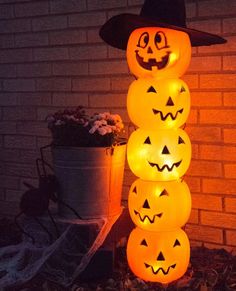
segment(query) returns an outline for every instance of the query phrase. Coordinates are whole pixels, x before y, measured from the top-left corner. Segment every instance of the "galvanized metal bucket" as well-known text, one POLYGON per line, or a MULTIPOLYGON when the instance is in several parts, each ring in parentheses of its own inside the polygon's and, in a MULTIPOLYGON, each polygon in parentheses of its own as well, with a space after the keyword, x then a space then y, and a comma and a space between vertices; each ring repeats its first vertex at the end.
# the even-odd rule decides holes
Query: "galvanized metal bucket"
MULTIPOLYGON (((123 178, 125 160, 126 144, 122 144, 117 146, 108 148, 100 147, 53 147, 52 151, 55 174, 60 184, 59 198, 66 203, 75 209, 81 217, 86 219, 117 215, 121 209, 121 198, 123 178)), ((58 208, 58 214, 63 217, 68 218, 73 218, 74 216, 73 212, 68 208, 59 203, 58 208)))

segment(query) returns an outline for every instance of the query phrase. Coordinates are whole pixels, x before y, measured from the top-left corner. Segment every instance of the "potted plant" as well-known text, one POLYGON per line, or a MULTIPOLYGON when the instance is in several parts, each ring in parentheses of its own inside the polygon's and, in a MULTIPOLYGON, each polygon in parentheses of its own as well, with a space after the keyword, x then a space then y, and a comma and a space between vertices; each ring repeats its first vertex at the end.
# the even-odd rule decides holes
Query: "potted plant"
MULTIPOLYGON (((124 169, 126 145, 126 140, 120 137, 124 127, 123 123, 119 115, 107 112, 101 113, 94 113, 90 117, 80 105, 77 109, 58 111, 47 117, 48 127, 52 135, 52 152, 55 174, 58 179, 60 185, 59 198, 75 209, 82 218, 94 218, 117 215, 120 211, 122 186, 124 169)), ((59 215, 69 218, 73 215, 70 210, 62 205, 59 205, 59 215)))

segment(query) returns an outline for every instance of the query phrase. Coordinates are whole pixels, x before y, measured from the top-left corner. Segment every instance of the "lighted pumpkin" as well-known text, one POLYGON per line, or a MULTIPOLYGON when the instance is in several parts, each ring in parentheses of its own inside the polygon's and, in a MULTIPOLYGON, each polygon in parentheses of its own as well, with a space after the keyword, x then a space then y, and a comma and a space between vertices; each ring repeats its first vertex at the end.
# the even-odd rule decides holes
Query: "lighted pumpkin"
POLYGON ((161 181, 176 180, 185 174, 189 166, 191 157, 191 144, 187 133, 181 129, 170 129, 154 131, 155 130, 148 130, 139 128, 132 133, 128 141, 127 152, 127 158, 131 171, 137 176, 144 180, 155 181, 161 181))
POLYGON ((185 82, 179 79, 170 79, 156 80, 153 78, 141 78, 133 82, 129 88, 127 99, 127 107, 129 116, 132 122, 139 127, 150 129, 168 128, 179 127, 186 122, 190 109, 190 94, 187 86, 185 82))
POLYGON ((173 231, 159 232, 151 232, 143 230, 137 227, 131 233, 128 240, 127 249, 127 257, 130 269, 132 270, 135 275, 147 281, 166 283, 173 281, 181 277, 186 271, 188 266, 190 255, 190 247, 188 238, 185 232, 179 228, 173 231))
POLYGON ((191 197, 189 189, 185 182, 180 180, 165 182, 155 182, 138 179, 131 185, 128 200, 128 204, 130 215, 136 226, 149 231, 162 231, 171 230, 184 225, 188 220, 191 210, 191 197))
POLYGON ((184 32, 161 27, 146 27, 142 28, 138 28, 132 32, 129 38, 127 48, 127 62, 132 73, 139 78, 147 77, 164 78, 174 78, 182 76, 189 66, 191 55, 191 43, 188 34, 184 32))

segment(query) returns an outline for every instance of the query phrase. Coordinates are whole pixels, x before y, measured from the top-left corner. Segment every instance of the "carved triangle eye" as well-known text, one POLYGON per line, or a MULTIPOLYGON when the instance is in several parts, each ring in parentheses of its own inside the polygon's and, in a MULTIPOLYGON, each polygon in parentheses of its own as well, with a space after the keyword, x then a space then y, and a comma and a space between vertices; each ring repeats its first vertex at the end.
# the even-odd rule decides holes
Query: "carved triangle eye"
POLYGON ((173 247, 180 246, 181 245, 178 239, 176 239, 173 247))
POLYGON ((144 144, 151 144, 150 138, 148 136, 144 142, 144 144))
POLYGON ((146 241, 147 240, 143 239, 140 244, 140 245, 147 246, 148 246, 146 241))
POLYGON ((184 86, 182 86, 180 90, 180 93, 185 92, 186 92, 186 90, 184 86))
POLYGON ((147 91, 147 93, 157 93, 154 87, 153 86, 149 87, 149 89, 147 91))
POLYGON ((184 140, 179 136, 178 143, 179 144, 185 144, 184 140))
POLYGON ((132 191, 133 193, 137 194, 137 187, 135 186, 132 191))
POLYGON ((169 196, 168 192, 164 189, 161 193, 159 197, 164 196, 169 196))

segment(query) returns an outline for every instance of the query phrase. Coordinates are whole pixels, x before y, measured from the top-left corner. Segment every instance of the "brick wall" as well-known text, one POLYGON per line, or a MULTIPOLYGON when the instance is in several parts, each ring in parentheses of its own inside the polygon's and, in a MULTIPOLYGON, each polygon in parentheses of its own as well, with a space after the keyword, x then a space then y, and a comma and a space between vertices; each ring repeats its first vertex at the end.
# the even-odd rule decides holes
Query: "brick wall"
MULTIPOLYGON (((127 135, 129 121, 126 111, 126 92, 134 77, 129 75, 124 52, 107 46, 98 36, 99 27, 110 17, 121 12, 131 12, 138 13, 143 0, 48 0, 41 1, 24 0, 0 0, 0 179, 0 207, 2 215, 11 215, 16 212, 20 197, 25 190, 23 181, 36 183, 36 173, 34 160, 39 154, 39 146, 47 144, 51 139, 44 120, 47 114, 66 106, 84 105, 92 111, 109 110, 120 114, 126 123, 127 135)), ((236 246, 236 80, 236 0, 189 0, 187 6, 188 26, 222 35, 229 40, 227 44, 217 46, 194 48, 192 60, 188 73, 183 77, 191 89, 192 107, 186 128, 193 145, 193 158, 186 180, 192 192, 193 206, 191 218, 186 228, 192 240, 192 244, 204 244, 209 247, 226 247, 230 249, 236 246)), ((126 200, 129 187, 135 178, 126 165, 123 197, 126 200)))

